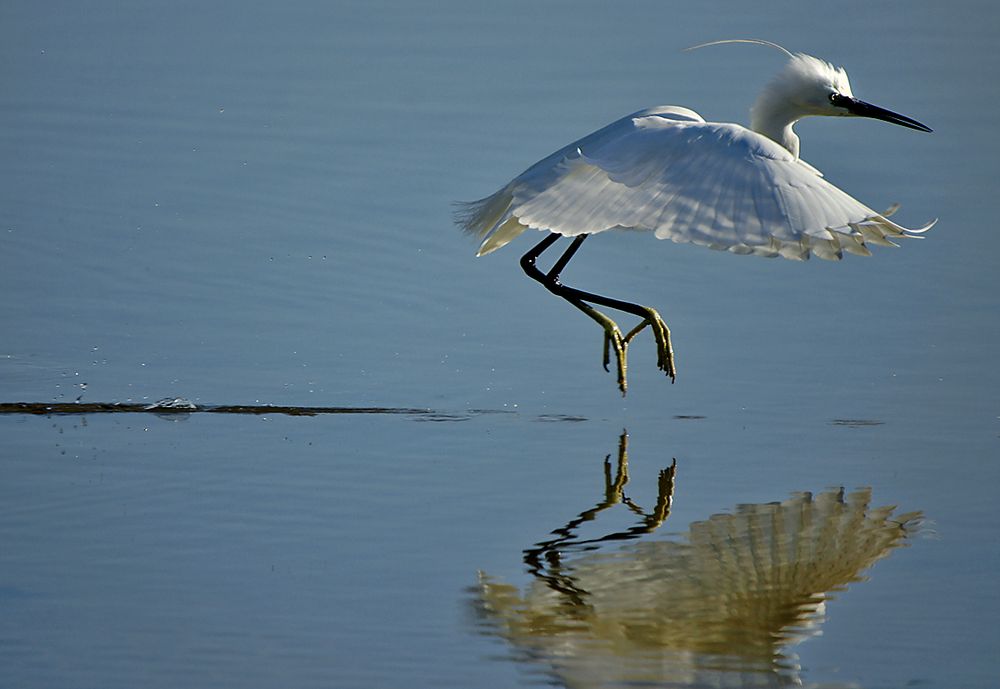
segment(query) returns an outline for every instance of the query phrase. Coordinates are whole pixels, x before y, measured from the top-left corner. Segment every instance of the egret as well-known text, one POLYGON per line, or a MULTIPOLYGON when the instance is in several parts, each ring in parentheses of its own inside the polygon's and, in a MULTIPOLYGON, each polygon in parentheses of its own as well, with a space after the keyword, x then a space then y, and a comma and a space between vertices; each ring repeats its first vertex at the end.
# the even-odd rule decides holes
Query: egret
POLYGON ((839 260, 845 252, 869 256, 867 245, 897 246, 891 239, 919 236, 935 223, 909 230, 887 219, 894 209, 878 214, 823 178, 822 173, 799 157, 799 139, 792 126, 806 116, 868 117, 926 132, 933 131, 918 121, 854 98, 845 69, 804 53, 793 53, 774 43, 751 38, 705 43, 694 48, 727 43, 755 43, 780 50, 789 59, 752 105, 750 129, 731 123, 706 122, 697 112, 680 106, 658 106, 634 112, 562 148, 528 168, 495 193, 477 201, 461 204, 455 220, 467 233, 480 238, 479 257, 499 249, 530 228, 549 233, 519 260, 526 274, 600 324, 604 332, 603 366, 608 371, 611 349, 616 355, 618 389, 626 394, 627 347, 647 325, 655 338, 658 368, 674 381, 676 371, 670 331, 656 309, 563 285, 559 277, 588 235, 613 230, 650 230, 655 237, 738 253, 803 260, 814 254, 822 259, 839 260), (546 273, 535 264, 540 255, 564 236, 572 242, 546 273), (627 334, 595 304, 638 316, 642 320, 627 334))

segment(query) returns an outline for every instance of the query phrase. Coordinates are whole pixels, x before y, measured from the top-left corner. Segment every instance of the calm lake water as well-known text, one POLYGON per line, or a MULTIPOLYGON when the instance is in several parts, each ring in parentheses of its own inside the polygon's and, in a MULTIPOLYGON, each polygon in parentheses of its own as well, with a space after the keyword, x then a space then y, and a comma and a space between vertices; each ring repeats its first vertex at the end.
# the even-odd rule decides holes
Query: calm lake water
POLYGON ((0 402, 150 404, 174 396, 201 405, 380 407, 399 414, 0 414, 0 687, 306 687, 729 686, 993 687, 997 685, 1000 443, 1000 329, 999 138, 989 132, 997 98, 996 7, 987 2, 721 5, 654 3, 137 3, 5 2, 0 17, 0 402), (564 275, 569 284, 658 307, 673 331, 680 375, 673 386, 655 369, 649 338, 634 343, 626 399, 600 365, 601 334, 590 321, 524 277, 516 261, 534 236, 482 259, 451 223, 452 202, 486 196, 537 159, 628 112, 656 104, 686 104, 711 120, 742 121, 757 91, 783 63, 775 51, 743 45, 681 52, 696 42, 744 36, 770 39, 847 67, 855 95, 927 123, 933 135, 861 119, 800 122, 803 156, 841 187, 876 208, 902 203, 896 219, 909 227, 940 217, 927 239, 839 262, 763 260, 613 233, 590 239, 564 275))

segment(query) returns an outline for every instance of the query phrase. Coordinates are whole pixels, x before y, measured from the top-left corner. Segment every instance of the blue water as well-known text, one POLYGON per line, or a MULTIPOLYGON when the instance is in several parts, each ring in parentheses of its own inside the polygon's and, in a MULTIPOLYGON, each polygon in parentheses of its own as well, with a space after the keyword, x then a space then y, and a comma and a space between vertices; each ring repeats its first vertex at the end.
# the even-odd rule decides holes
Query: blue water
MULTIPOLYGON (((0 18, 0 402, 151 402, 169 395, 201 403, 420 408, 433 414, 314 416, 0 415, 0 686, 477 686, 625 686, 630 653, 557 652, 559 637, 509 635, 483 608, 482 576, 527 594, 541 582, 523 561, 524 551, 603 499, 605 455, 614 462, 622 429, 630 433, 627 497, 646 510, 656 502, 658 471, 678 459, 671 516, 638 540, 563 553, 570 577, 662 542, 684 544, 697 523, 810 491, 870 489, 872 506, 923 513, 923 525, 826 601, 816 634, 773 649, 797 669, 741 666, 738 643, 722 659, 693 647, 649 648, 667 686, 699 686, 691 660, 726 664, 712 683, 994 687, 997 613, 999 404, 1000 298, 996 193, 1000 140, 989 135, 989 115, 1000 105, 987 77, 1000 67, 992 36, 998 11, 989 3, 699 5, 566 3, 133 3, 126 6, 7 2, 0 18), (630 350, 629 394, 624 400, 600 365, 600 333, 589 320, 524 277, 516 262, 534 236, 482 259, 451 223, 452 202, 483 197, 550 151, 629 112, 655 104, 686 104, 710 119, 744 121, 755 93, 782 63, 776 52, 744 45, 680 52, 699 41, 742 36, 764 37, 846 66, 856 95, 917 119, 936 130, 929 135, 872 121, 808 120, 798 124, 803 156, 835 183, 876 208, 902 203, 896 220, 911 227, 940 218, 926 239, 834 264, 744 258, 631 234, 590 238, 564 275, 569 284, 658 307, 673 331, 680 375, 673 386, 654 366, 651 342, 640 338, 630 350)), ((635 525, 638 515, 619 503, 584 525, 582 538, 598 538, 635 525)), ((570 622, 583 612, 569 601, 560 608, 570 622)))

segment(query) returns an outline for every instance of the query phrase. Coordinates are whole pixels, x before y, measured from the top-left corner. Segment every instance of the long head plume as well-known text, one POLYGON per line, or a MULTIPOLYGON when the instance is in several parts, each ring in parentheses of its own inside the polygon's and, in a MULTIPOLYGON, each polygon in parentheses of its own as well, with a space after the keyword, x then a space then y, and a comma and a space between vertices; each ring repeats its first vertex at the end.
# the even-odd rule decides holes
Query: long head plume
POLYGON ((780 45, 772 42, 760 39, 726 39, 722 40, 712 41, 693 46, 683 49, 686 51, 690 51, 706 47, 727 44, 740 43, 761 45, 771 47, 780 51, 790 58, 794 57, 792 53, 780 45))

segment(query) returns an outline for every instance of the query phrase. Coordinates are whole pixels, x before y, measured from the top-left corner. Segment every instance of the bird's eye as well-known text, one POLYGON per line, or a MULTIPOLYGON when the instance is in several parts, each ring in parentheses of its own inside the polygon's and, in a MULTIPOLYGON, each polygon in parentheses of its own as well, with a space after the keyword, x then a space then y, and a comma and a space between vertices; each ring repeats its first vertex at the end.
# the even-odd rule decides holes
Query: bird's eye
POLYGON ((828 97, 831 104, 840 108, 849 108, 850 102, 850 98, 838 92, 835 91, 830 93, 828 97))

